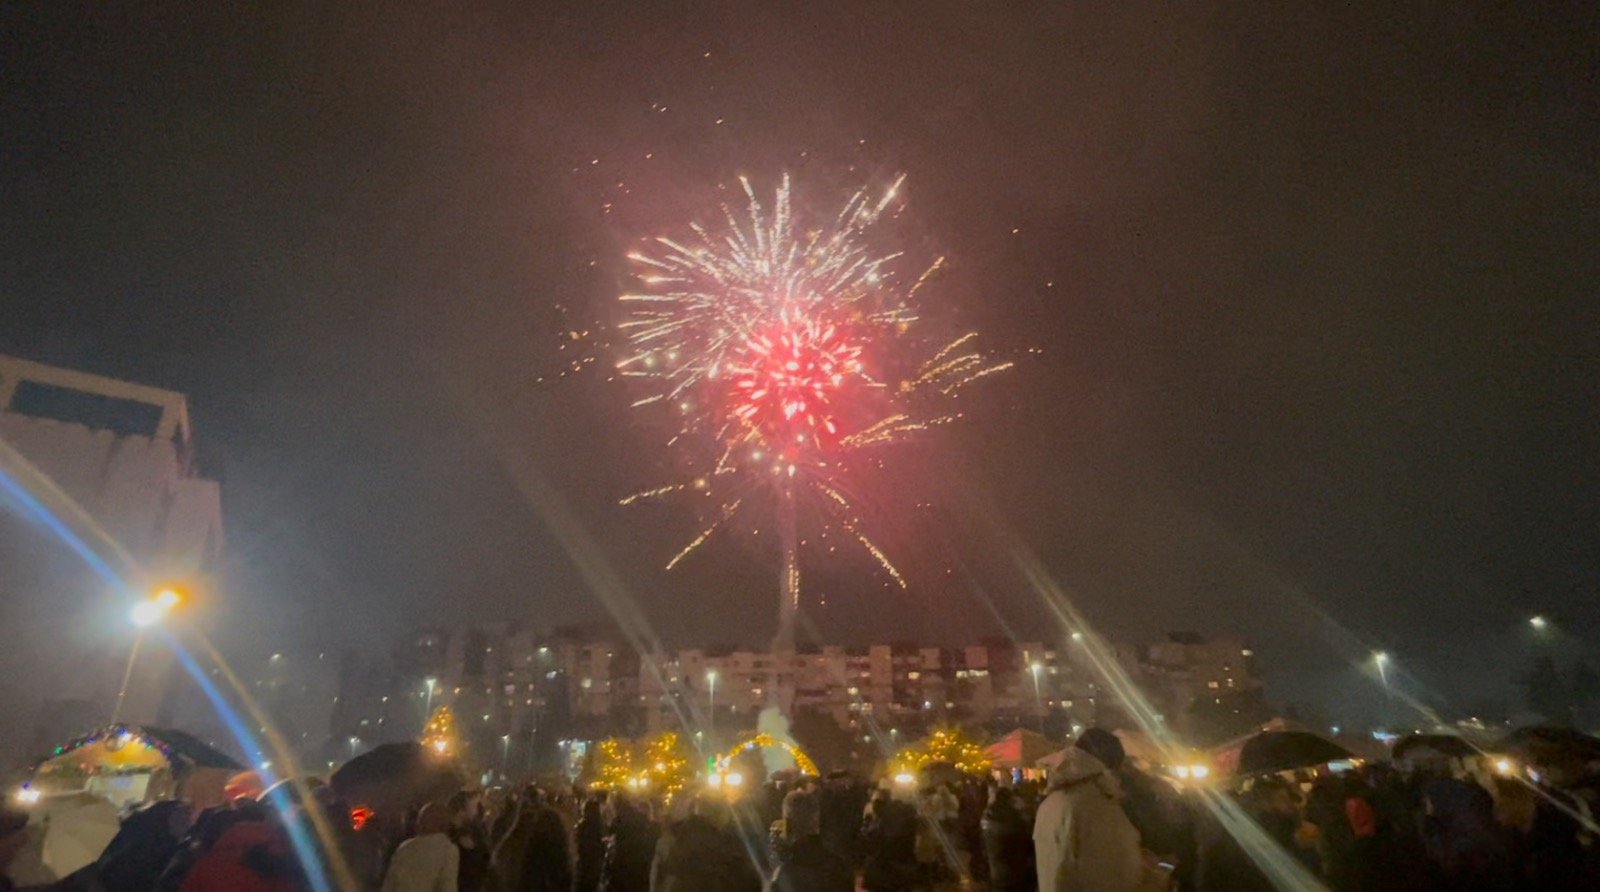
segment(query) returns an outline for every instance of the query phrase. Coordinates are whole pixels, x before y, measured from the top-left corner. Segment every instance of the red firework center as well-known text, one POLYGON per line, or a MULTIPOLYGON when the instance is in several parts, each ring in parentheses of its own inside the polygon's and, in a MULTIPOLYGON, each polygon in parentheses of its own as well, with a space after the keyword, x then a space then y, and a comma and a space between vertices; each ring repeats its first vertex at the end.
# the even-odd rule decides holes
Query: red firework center
POLYGON ((729 366, 731 385, 732 414, 758 433, 772 445, 786 450, 812 442, 823 447, 837 440, 841 432, 837 406, 843 390, 862 375, 861 345, 850 339, 840 327, 830 323, 785 322, 768 332, 752 336, 729 366))

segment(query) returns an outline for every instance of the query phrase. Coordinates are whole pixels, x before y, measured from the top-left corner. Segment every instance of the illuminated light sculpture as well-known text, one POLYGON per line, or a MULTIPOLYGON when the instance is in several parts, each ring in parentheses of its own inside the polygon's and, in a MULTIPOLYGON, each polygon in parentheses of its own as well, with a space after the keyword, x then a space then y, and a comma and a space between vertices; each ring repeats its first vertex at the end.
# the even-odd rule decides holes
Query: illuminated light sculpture
POLYGON ((448 706, 439 706, 424 726, 421 743, 429 752, 441 756, 459 755, 460 743, 453 713, 448 706))
POLYGON ((1013 365, 991 360, 973 347, 974 332, 933 348, 917 331, 917 293, 942 264, 942 257, 913 277, 898 269, 902 253, 875 246, 876 231, 896 199, 903 176, 876 198, 857 191, 838 214, 805 219, 795 213, 791 181, 785 175, 768 209, 745 178, 740 180, 748 204, 742 214, 725 208, 720 225, 691 224, 688 237, 657 237, 649 249, 630 253, 637 289, 620 297, 628 316, 620 325, 630 351, 617 363, 618 373, 646 388, 634 407, 664 407, 675 414, 670 446, 687 448, 697 469, 690 479, 629 495, 622 504, 687 492, 707 498, 709 523, 666 563, 669 570, 696 550, 733 517, 755 505, 770 505, 781 558, 779 622, 774 649, 791 650, 800 590, 800 502, 827 528, 836 528, 858 543, 899 586, 907 585, 902 573, 866 531, 854 497, 876 451, 960 416, 949 403, 966 385, 1013 365))
POLYGON ((718 757, 714 763, 714 776, 722 776, 733 786, 738 786, 742 779, 733 782, 734 775, 729 773, 728 769, 733 759, 745 752, 756 749, 777 748, 784 750, 794 759, 796 766, 803 774, 811 776, 820 776, 820 772, 812 759, 802 750, 791 742, 761 731, 742 741, 718 757))

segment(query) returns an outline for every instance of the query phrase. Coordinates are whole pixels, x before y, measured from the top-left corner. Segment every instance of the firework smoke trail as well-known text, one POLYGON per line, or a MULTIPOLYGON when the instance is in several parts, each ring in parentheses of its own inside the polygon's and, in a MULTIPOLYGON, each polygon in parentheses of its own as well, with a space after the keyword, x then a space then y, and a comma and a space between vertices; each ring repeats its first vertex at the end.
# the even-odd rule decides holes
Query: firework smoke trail
POLYGON ((723 206, 721 226, 690 225, 682 237, 659 237, 631 255, 637 288, 620 297, 627 315, 619 327, 629 348, 616 369, 644 389, 632 406, 673 415, 672 445, 689 448, 704 469, 687 481, 657 486, 624 498, 623 504, 687 493, 710 499, 712 519, 667 565, 676 567, 742 510, 756 504, 770 506, 782 556, 778 646, 790 646, 801 584, 798 558, 801 509, 852 537, 901 588, 907 581, 882 548, 872 540, 844 481, 865 471, 859 457, 961 417, 948 403, 968 385, 1013 365, 994 361, 975 348, 973 332, 931 349, 915 331, 917 295, 944 263, 942 257, 907 280, 898 268, 901 253, 875 248, 873 234, 899 193, 903 175, 876 197, 864 189, 855 193, 832 219, 812 220, 797 212, 791 180, 784 176, 768 208, 746 178, 740 180, 746 203, 739 211, 723 206))

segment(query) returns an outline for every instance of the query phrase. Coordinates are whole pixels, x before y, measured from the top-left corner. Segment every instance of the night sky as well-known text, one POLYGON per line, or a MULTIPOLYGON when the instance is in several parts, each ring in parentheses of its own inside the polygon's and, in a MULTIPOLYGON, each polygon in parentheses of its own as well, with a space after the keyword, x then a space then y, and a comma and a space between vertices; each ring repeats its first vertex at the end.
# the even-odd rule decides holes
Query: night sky
POLYGON ((807 614, 828 640, 1054 638, 1047 612, 1006 563, 993 517, 1026 541, 1101 630, 1118 639, 1186 629, 1251 637, 1277 698, 1369 704, 1378 696, 1350 662, 1385 647, 1432 701, 1459 709, 1510 699, 1530 654, 1526 616, 1548 613, 1573 647, 1600 626, 1600 300, 1600 193, 1593 4, 1513 4, 1407 13, 1396 5, 929 3, 455 3, 81 4, 8 2, 0 13, 0 350, 187 392, 208 469, 224 478, 228 555, 214 626, 232 648, 384 643, 415 623, 521 618, 545 625, 605 616, 552 526, 567 511, 669 644, 765 643, 773 624, 776 570, 758 540, 731 535, 668 575, 660 567, 698 528, 688 509, 619 507, 616 499, 673 473, 664 436, 604 372, 630 245, 710 213, 739 173, 769 186, 788 170, 828 208, 848 189, 908 174, 904 229, 951 267, 929 296, 930 314, 1024 360, 972 398, 967 424, 905 451, 872 500, 881 533, 912 582, 902 593, 859 559, 808 568, 807 614))

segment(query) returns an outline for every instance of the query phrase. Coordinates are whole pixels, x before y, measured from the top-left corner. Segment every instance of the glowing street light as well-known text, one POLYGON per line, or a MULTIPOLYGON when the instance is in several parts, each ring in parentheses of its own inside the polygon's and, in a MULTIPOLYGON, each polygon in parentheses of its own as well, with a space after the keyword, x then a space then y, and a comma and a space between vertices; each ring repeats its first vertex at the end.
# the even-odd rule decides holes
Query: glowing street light
POLYGON ((438 679, 432 676, 425 678, 424 683, 426 687, 425 714, 425 718, 430 717, 432 712, 431 705, 438 679))
POLYGON ((1546 631, 1549 625, 1548 620, 1542 615, 1535 615, 1528 618, 1528 623, 1535 631, 1540 632, 1546 631))
POLYGON ((505 734, 500 737, 502 752, 501 774, 502 778, 507 778, 508 774, 507 770, 509 750, 509 745, 511 738, 511 734, 505 734))
POLYGON ((348 739, 348 743, 350 750, 350 756, 352 759, 356 756, 358 748, 361 742, 359 737, 355 736, 350 736, 348 739))
POLYGON ((130 611, 130 619, 135 626, 141 629, 147 628, 161 621, 182 602, 181 594, 170 588, 163 588, 148 598, 136 603, 130 611))
POLYGON ((162 587, 130 608, 129 619, 137 630, 130 651, 124 674, 112 712, 111 723, 115 724, 119 719, 130 683, 132 674, 142 643, 144 631, 160 622, 182 602, 183 597, 172 587, 162 587))

